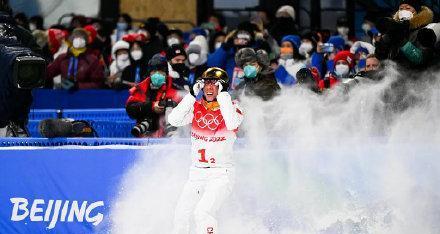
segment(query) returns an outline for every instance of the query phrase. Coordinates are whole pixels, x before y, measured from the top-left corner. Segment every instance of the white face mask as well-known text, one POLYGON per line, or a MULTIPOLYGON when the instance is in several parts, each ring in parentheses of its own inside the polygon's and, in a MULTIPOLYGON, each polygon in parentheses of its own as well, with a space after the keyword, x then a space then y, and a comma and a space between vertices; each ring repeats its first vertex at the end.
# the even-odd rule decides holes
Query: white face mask
POLYGON ((85 39, 84 39, 80 37, 75 37, 77 38, 74 38, 72 42, 72 46, 77 49, 86 47, 86 43, 85 39))
POLYGON ((371 30, 371 25, 367 23, 363 23, 362 26, 363 31, 367 33, 367 32, 371 30))
POLYGON ((348 76, 349 70, 349 66, 344 64, 339 64, 335 66, 335 72, 338 76, 340 78, 346 78, 347 74, 348 76))
POLYGON ((313 48, 313 47, 312 43, 308 42, 305 42, 301 44, 299 48, 299 54, 304 55, 302 56, 306 56, 313 48))
POLYGON ((117 56, 116 63, 117 67, 121 70, 130 65, 129 55, 127 54, 121 54, 117 56))
POLYGON ((399 10, 398 15, 398 16, 401 21, 405 20, 409 20, 413 18, 413 13, 411 11, 405 10, 399 10))
POLYGON ((349 31, 349 28, 347 27, 337 27, 337 30, 340 35, 344 36, 348 35, 349 31))
POLYGON ((189 53, 188 59, 190 64, 193 65, 198 65, 195 63, 199 60, 200 56, 200 55, 195 53, 191 53, 190 55, 189 53))
POLYGON ((168 38, 167 41, 168 46, 170 47, 175 44, 180 44, 180 43, 179 39, 178 39, 174 37, 170 37, 172 38, 168 38))
POLYGON ((221 47, 222 43, 223 42, 216 42, 214 48, 217 49, 221 47))
POLYGON ((130 52, 132 58, 136 61, 141 59, 143 55, 142 51, 140 50, 133 50, 132 52, 131 50, 131 54, 130 52))

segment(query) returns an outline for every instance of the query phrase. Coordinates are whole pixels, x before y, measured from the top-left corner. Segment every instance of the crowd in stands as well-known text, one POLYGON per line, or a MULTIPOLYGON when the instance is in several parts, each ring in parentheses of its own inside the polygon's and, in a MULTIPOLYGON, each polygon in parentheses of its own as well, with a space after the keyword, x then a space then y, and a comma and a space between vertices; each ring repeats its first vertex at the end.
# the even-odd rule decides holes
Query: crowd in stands
POLYGON ((16 23, 31 31, 48 62, 46 82, 46 88, 57 89, 128 89, 131 95, 127 101, 127 114, 138 122, 150 119, 154 136, 160 137, 166 135, 158 121, 165 111, 164 100, 171 100, 177 104, 185 92, 190 92, 197 78, 209 67, 218 67, 224 69, 229 77, 229 91, 238 97, 242 94, 259 96, 264 100, 269 100, 281 90, 304 86, 317 93, 330 92, 334 86, 364 79, 379 80, 378 71, 384 67, 383 61, 389 59, 409 69, 422 70, 435 65, 439 62, 438 38, 440 38, 440 26, 434 20, 434 12, 418 0, 402 0, 398 8, 388 17, 373 19, 365 17, 362 27, 364 34, 361 38, 355 38, 349 28, 349 23, 345 17, 338 18, 336 30, 320 29, 305 32, 299 31, 296 21, 295 9, 291 6, 283 6, 278 9, 273 19, 263 10, 258 11, 255 17, 240 23, 236 28, 229 28, 219 14, 213 14, 203 23, 188 32, 183 32, 179 29, 169 28, 157 18, 149 18, 140 24, 134 23, 129 15, 121 14, 115 23, 109 24, 103 20, 77 16, 73 18, 69 26, 54 25, 47 29, 43 28, 43 19, 38 16, 27 19, 24 14, 15 14, 16 23))

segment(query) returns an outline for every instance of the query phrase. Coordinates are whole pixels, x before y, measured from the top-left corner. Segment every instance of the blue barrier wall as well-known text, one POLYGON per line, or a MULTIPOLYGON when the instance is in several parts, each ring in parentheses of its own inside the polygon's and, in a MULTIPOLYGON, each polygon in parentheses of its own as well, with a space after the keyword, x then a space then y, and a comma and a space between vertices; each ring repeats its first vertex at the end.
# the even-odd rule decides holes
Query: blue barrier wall
POLYGON ((112 200, 118 192, 118 185, 125 171, 129 169, 135 161, 139 150, 133 149, 99 149, 87 147, 81 149, 49 148, 0 150, 0 233, 12 234, 17 233, 107 233, 109 226, 109 211, 112 200))
POLYGON ((92 90, 94 89, 86 90, 69 91, 63 90, 39 89, 33 89, 33 96, 34 98, 32 108, 39 109, 60 109, 103 108, 124 108, 129 95, 128 90, 92 90))

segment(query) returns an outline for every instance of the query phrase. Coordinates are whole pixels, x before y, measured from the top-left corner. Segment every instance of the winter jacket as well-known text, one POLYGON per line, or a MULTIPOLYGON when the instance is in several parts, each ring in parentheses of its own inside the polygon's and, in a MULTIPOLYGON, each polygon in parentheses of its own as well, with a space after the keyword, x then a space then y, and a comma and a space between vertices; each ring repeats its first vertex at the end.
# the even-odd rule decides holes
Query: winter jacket
POLYGON ((229 77, 233 77, 234 68, 236 67, 235 60, 235 55, 236 49, 232 47, 226 46, 226 43, 225 43, 213 53, 208 56, 208 60, 207 63, 208 67, 218 67, 223 69, 227 72, 229 77))
POLYGON ((430 61, 428 61, 432 54, 433 48, 429 48, 422 46, 420 42, 424 38, 418 38, 418 34, 422 28, 433 22, 433 12, 428 7, 422 6, 420 11, 415 14, 409 21, 399 21, 397 12, 392 19, 390 18, 386 18, 381 20, 378 26, 380 30, 384 32, 382 39, 376 42, 376 53, 379 59, 391 59, 406 67, 415 68, 422 68, 430 61))
POLYGON ((85 89, 102 88, 104 83, 104 68, 97 57, 90 53, 85 52, 80 55, 76 58, 70 51, 66 53, 61 55, 54 60, 47 68, 47 76, 46 76, 48 84, 53 84, 53 77, 60 75, 63 79, 67 79, 76 83, 77 87, 80 89, 85 89))
POLYGON ((283 59, 279 59, 279 66, 276 70, 275 72, 275 76, 277 80, 278 83, 282 85, 289 86, 294 85, 296 82, 296 73, 302 68, 306 68, 305 64, 300 61, 296 61, 293 59, 289 59, 285 60, 283 59))
POLYGON ((259 97, 266 101, 271 99, 279 93, 280 87, 277 82, 274 73, 274 71, 270 69, 266 69, 259 73, 255 79, 249 79, 245 78, 244 81, 239 84, 236 89, 237 93, 236 95, 239 95, 244 92, 245 95, 250 96, 254 95, 259 97))
POLYGON ((130 85, 124 84, 125 82, 138 83, 142 82, 148 75, 148 67, 144 60, 137 61, 131 60, 131 65, 130 65, 123 70, 121 78, 121 83, 116 85, 115 84, 115 88, 120 89, 127 89, 131 87, 130 85))
POLYGON ((163 124, 159 123, 159 119, 164 115, 154 112, 153 107, 162 101, 171 100, 176 103, 180 102, 181 98, 176 90, 172 88, 172 78, 168 76, 165 84, 158 88, 152 88, 150 84, 151 84, 151 79, 152 78, 148 77, 143 81, 134 87, 129 90, 130 95, 126 103, 126 111, 130 118, 134 119, 138 122, 142 122, 146 119, 150 119, 152 124, 151 131, 157 131, 152 135, 159 137, 163 136, 164 131, 163 124))

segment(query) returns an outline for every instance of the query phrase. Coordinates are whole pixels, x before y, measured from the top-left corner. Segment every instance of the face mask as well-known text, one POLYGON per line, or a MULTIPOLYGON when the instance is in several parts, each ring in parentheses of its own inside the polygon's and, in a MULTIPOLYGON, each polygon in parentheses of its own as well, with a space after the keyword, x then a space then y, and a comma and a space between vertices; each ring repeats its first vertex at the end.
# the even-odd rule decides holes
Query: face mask
POLYGON ((167 41, 168 46, 170 47, 175 44, 180 44, 180 40, 174 37, 170 37, 172 38, 168 38, 167 41))
POLYGON ((221 47, 222 43, 223 42, 216 42, 214 48, 217 49, 221 47))
POLYGON ((337 27, 337 30, 340 35, 344 36, 348 35, 349 29, 348 27, 337 27))
POLYGON ((125 31, 128 27, 128 24, 123 22, 118 22, 117 25, 117 30, 121 31, 125 31))
POLYGON ((335 73, 339 76, 337 77, 343 78, 348 75, 349 71, 349 66, 344 64, 339 64, 335 66, 335 73))
POLYGON ((186 64, 180 63, 176 64, 173 64, 171 65, 174 71, 178 72, 180 74, 185 75, 187 74, 185 74, 188 69, 185 65, 186 64))
POLYGON ((116 64, 119 69, 123 69, 128 66, 130 65, 129 57, 128 54, 122 54, 118 55, 116 60, 116 64))
POLYGON ((256 77, 257 75, 257 68, 255 66, 251 65, 246 65, 243 70, 244 70, 245 77, 248 78, 252 79, 256 77))
POLYGON ((304 55, 302 56, 306 56, 313 48, 313 47, 312 43, 306 42, 304 42, 304 44, 303 42, 299 48, 299 54, 304 55))
POLYGON ((405 20, 409 20, 413 18, 413 13, 411 11, 405 10, 399 10, 398 15, 398 16, 401 21, 405 20))
POLYGON ((140 50, 133 50, 135 51, 131 51, 131 56, 133 59, 133 60, 137 61, 141 59, 143 55, 142 51, 140 50))
POLYGON ((73 48, 76 48, 77 49, 86 47, 86 43, 85 39, 84 39, 80 37, 77 37, 73 39, 72 44, 73 48))
POLYGON ((280 54, 282 55, 286 55, 288 54, 293 55, 293 48, 289 47, 281 47, 280 50, 280 54))
POLYGON ((161 87, 164 83, 165 85, 165 76, 162 74, 158 72, 155 72, 151 77, 151 81, 152 85, 156 87, 161 87))
POLYGON ((366 33, 371 30, 371 25, 367 23, 363 23, 362 26, 362 30, 366 33))
POLYGON ((188 59, 190 64, 195 65, 196 65, 197 60, 199 60, 200 56, 200 55, 195 53, 191 53, 190 55, 189 53, 188 59))
POLYGON ((33 31, 37 29, 36 25, 34 24, 29 24, 29 27, 30 31, 33 31))

